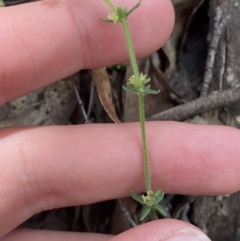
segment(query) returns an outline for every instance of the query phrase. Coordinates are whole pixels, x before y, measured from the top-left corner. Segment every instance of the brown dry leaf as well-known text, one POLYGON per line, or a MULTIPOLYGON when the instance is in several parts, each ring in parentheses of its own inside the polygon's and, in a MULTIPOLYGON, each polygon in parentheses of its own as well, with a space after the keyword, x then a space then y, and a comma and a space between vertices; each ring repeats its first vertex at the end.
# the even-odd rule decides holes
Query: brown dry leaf
POLYGON ((108 74, 105 68, 97 68, 99 69, 95 69, 91 70, 92 79, 96 87, 99 98, 103 107, 111 119, 116 123, 121 123, 117 115, 113 104, 112 95, 112 90, 108 74))

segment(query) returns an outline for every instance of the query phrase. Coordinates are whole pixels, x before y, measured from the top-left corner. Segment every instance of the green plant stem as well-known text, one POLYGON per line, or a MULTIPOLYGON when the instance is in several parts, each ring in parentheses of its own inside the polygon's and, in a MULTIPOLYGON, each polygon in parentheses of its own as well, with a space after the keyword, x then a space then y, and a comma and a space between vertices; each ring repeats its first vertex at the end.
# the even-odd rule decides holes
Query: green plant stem
MULTIPOLYGON (((146 191, 152 190, 151 189, 151 183, 150 172, 148 156, 146 139, 145 122, 144 100, 144 96, 140 93, 138 94, 139 110, 139 114, 141 129, 142 142, 143 148, 144 168, 145 179, 146 191)), ((126 19, 125 18, 122 22, 126 39, 130 58, 131 65, 133 70, 133 73, 136 79, 139 80, 140 76, 137 63, 133 45, 131 37, 128 23, 126 19)))
POLYGON ((113 3, 109 0, 103 0, 115 13, 117 10, 117 9, 113 3))
POLYGON ((144 102, 144 95, 138 94, 139 113, 139 116, 141 128, 141 132, 143 149, 144 165, 145 183, 146 187, 146 191, 150 191, 151 190, 151 186, 150 169, 149 164, 147 147, 146 136, 145 119, 144 102))
POLYGON ((148 85, 150 78, 147 78, 147 75, 141 74, 139 72, 136 57, 132 40, 128 23, 127 19, 130 14, 140 6, 141 0, 139 1, 129 10, 120 6, 114 6, 111 0, 102 0, 114 11, 108 15, 107 19, 101 21, 108 22, 117 23, 121 22, 122 23, 127 44, 128 51, 130 58, 131 66, 133 71, 133 75, 129 79, 127 86, 123 86, 124 90, 138 95, 138 102, 140 125, 141 129, 142 149, 144 165, 144 171, 146 191, 146 195, 138 195, 132 192, 131 193, 131 197, 138 202, 144 206, 141 214, 140 221, 144 220, 149 214, 152 220, 156 220, 158 218, 156 212, 166 216, 166 212, 163 207, 159 204, 163 197, 164 193, 160 190, 153 192, 151 188, 151 176, 149 159, 148 155, 146 135, 145 118, 145 114, 144 99, 145 95, 150 94, 158 94, 159 90, 150 89, 150 85, 148 85))
POLYGON ((126 19, 125 18, 122 22, 124 30, 125 36, 127 43, 128 50, 131 64, 133 71, 133 73, 136 79, 139 80, 140 76, 137 63, 134 49, 133 44, 131 37, 130 31, 128 23, 126 19))
POLYGON ((154 209, 153 208, 150 212, 150 216, 152 221, 157 220, 157 218, 156 213, 154 209))

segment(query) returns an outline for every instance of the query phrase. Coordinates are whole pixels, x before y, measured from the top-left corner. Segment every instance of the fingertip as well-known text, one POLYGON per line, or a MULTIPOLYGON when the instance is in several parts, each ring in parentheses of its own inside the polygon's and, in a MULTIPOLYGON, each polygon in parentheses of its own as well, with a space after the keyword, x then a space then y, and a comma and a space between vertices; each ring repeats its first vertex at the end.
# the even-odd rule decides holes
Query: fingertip
POLYGON ((58 241, 63 241, 67 240, 76 241, 110 241, 108 240, 112 237, 111 235, 103 234, 90 233, 72 232, 62 231, 48 230, 28 229, 27 229, 20 228, 13 231, 12 231, 3 237, 1 239, 1 233, 0 236, 0 240, 3 241, 19 241, 28 240, 41 241, 45 240, 58 241))
POLYGON ((188 223, 182 221, 171 219, 165 219, 163 220, 159 220, 151 222, 138 226, 110 239, 110 241, 135 241, 133 240, 142 241, 198 241, 210 241, 210 239, 200 230, 196 227, 188 223))
MULTIPOLYGON (((174 24, 174 10, 171 1, 167 0, 161 1, 142 1, 140 7, 129 16, 128 20, 134 47, 137 57, 138 58, 142 58, 147 56, 162 47, 169 37, 172 31, 174 24)), ((113 25, 115 24, 106 24, 99 21, 97 22, 92 19, 92 23, 90 27, 96 31, 91 31, 89 36, 91 40, 90 44, 86 45, 88 48, 87 52, 89 53, 86 57, 84 68, 90 68, 102 66, 128 61, 129 58, 123 29, 121 24, 113 25)), ((106 19, 107 14, 112 10, 101 8, 99 15, 106 19)), ((121 2, 122 6, 125 6, 131 8, 133 4, 132 1, 126 0, 121 2)))

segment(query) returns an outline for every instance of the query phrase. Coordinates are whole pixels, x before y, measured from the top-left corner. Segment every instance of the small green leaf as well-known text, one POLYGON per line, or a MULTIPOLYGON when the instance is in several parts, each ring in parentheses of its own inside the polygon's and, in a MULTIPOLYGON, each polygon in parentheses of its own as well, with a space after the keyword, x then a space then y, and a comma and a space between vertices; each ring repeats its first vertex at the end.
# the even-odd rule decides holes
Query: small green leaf
POLYGON ((145 206, 144 206, 140 216, 140 221, 143 221, 149 214, 151 210, 149 207, 145 206))
POLYGON ((161 205, 157 204, 155 204, 154 207, 154 209, 158 211, 161 215, 166 216, 167 216, 167 212, 165 210, 161 205))
POLYGON ((164 196, 164 192, 160 190, 156 191, 154 194, 155 198, 155 202, 157 203, 161 202, 164 196))
POLYGON ((136 201, 141 204, 144 205, 144 203, 142 197, 138 195, 133 192, 130 192, 130 196, 136 201))
POLYGON ((150 82, 151 79, 149 78, 145 79, 144 80, 144 85, 150 82))
POLYGON ((153 194, 155 198, 162 194, 162 190, 160 189, 155 192, 153 193, 155 194, 153 194))
POLYGON ((116 11, 119 17, 126 17, 127 11, 127 9, 122 7, 123 6, 118 5, 117 7, 117 11, 116 11))
POLYGON ((133 93, 136 94, 138 93, 136 89, 135 88, 127 87, 123 86, 123 89, 127 92, 133 93))
POLYGON ((136 9, 141 5, 142 0, 141 0, 127 12, 127 16, 128 16, 136 9))
POLYGON ((145 87, 143 92, 145 95, 152 94, 156 94, 160 93, 160 90, 153 90, 149 88, 148 87, 147 85, 146 89, 145 87))
MULTIPOLYGON (((114 21, 107 19, 101 19, 99 20, 105 23, 113 23, 114 21)), ((0 1, 1 1, 2 0, 0 0, 0 1)))

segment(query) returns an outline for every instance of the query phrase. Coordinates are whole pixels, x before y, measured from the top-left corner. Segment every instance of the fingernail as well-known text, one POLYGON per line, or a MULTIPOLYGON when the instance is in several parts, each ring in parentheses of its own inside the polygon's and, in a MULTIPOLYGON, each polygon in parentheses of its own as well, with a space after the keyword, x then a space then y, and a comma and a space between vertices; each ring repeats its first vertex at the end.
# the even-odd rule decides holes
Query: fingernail
POLYGON ((174 233, 170 234, 166 237, 162 237, 161 241, 211 241, 204 233, 196 229, 186 228, 184 229, 182 229, 174 233))

